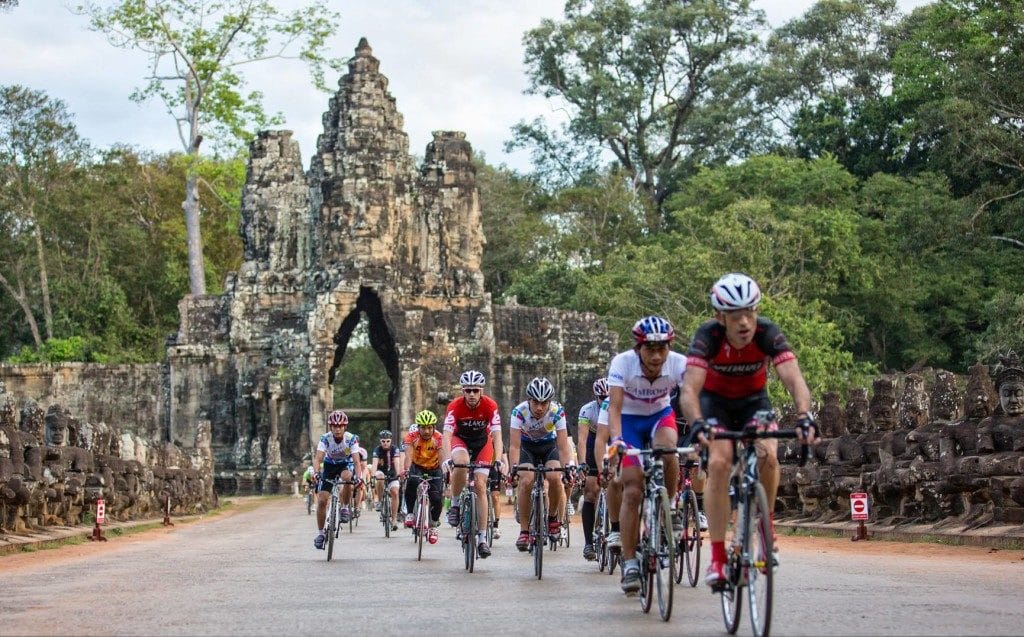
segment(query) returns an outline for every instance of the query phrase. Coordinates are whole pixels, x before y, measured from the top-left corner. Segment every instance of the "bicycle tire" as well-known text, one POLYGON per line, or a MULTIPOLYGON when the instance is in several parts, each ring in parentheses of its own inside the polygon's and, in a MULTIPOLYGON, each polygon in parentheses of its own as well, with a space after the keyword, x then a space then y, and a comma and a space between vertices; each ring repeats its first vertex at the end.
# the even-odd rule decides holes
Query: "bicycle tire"
POLYGON ((567 502, 563 509, 564 513, 564 517, 562 523, 562 535, 564 538, 565 546, 568 550, 570 546, 571 534, 571 518, 568 512, 568 504, 567 502))
POLYGON ((414 531, 415 539, 417 543, 417 560, 421 562, 424 540, 424 536, 427 534, 429 525, 427 516, 426 509, 422 500, 418 500, 416 507, 416 512, 414 516, 415 521, 414 531))
POLYGON ((688 584, 692 587, 696 587, 699 581, 700 569, 700 561, 703 539, 700 527, 699 509, 695 492, 688 488, 684 502, 684 530, 680 545, 680 571, 676 576, 676 582, 682 581, 682 566, 685 566, 688 584))
POLYGON ((773 542, 771 522, 765 490, 759 482, 755 482, 750 493, 749 514, 749 523, 744 550, 744 555, 749 558, 747 592, 748 612, 754 637, 767 637, 770 631, 773 597, 773 570, 772 566, 773 542))
POLYGON ((606 503, 603 491, 599 493, 595 514, 594 535, 594 544, 598 557, 598 564, 599 572, 604 572, 607 565, 608 557, 606 553, 606 543, 605 539, 606 535, 606 503))
POLYGON ((532 508, 534 520, 534 540, 533 545, 534 569, 534 573, 538 580, 542 580, 543 568, 543 554, 547 538, 546 535, 547 513, 544 501, 543 492, 539 492, 533 496, 532 508))
POLYGON ((486 539, 489 547, 493 547, 494 535, 494 529, 496 522, 494 506, 493 501, 488 501, 488 520, 486 532, 486 539))
POLYGON ((466 499, 465 507, 462 509, 464 518, 463 523, 464 539, 465 543, 464 548, 465 554, 466 568, 470 573, 474 573, 476 553, 476 537, 477 533, 476 524, 476 494, 471 491, 469 495, 466 499))
POLYGON ((338 508, 337 498, 332 498, 326 528, 327 554, 326 558, 328 562, 332 560, 333 554, 334 542, 336 534, 335 530, 337 522, 338 508))
POLYGON ((663 621, 668 621, 671 616, 673 605, 673 600, 675 560, 674 553, 675 538, 673 532, 671 508, 666 490, 662 486, 659 490, 656 507, 655 526, 651 534, 654 572, 654 582, 660 616, 663 621))
POLYGON ((311 515, 312 511, 313 496, 311 492, 307 492, 306 497, 307 515, 311 515))
POLYGON ((720 602, 724 626, 728 634, 735 634, 738 628, 742 614, 743 587, 741 558, 733 547, 744 542, 743 534, 745 513, 745 506, 738 506, 736 521, 733 525, 733 540, 726 542, 726 549, 729 553, 727 563, 725 567, 727 581, 720 591, 720 602))
POLYGON ((390 495, 386 491, 384 495, 381 499, 380 519, 384 527, 385 535, 386 538, 390 538, 391 526, 389 518, 390 514, 390 495))

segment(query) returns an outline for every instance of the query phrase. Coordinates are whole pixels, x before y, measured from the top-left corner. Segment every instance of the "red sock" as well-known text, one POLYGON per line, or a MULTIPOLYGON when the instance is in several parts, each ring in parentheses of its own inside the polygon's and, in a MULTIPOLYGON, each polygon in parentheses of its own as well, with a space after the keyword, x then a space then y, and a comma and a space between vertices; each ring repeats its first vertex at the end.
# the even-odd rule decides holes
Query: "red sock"
POLYGON ((715 562, 725 562, 726 558, 725 541, 712 541, 711 546, 712 552, 711 559, 715 562))

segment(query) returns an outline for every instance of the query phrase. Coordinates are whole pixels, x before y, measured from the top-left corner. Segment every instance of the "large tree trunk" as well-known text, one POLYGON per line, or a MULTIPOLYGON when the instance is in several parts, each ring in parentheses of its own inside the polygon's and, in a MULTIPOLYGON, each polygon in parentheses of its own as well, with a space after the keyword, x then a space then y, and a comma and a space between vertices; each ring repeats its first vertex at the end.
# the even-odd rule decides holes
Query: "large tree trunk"
POLYGON ((190 291, 192 295, 201 295, 206 294, 203 252, 203 247, 200 227, 198 177, 190 172, 187 178, 185 199, 182 205, 185 217, 190 285, 190 291))
POLYGON ((19 274, 18 279, 18 289, 16 290, 4 276, 0 273, 0 283, 18 304, 22 310, 24 314, 31 331, 35 345, 37 349, 42 346, 43 342, 25 290, 19 274))
POLYGON ((40 284, 44 317, 44 323, 47 339, 53 339, 53 317, 45 256, 45 252, 38 220, 36 219, 34 236, 36 245, 40 284))

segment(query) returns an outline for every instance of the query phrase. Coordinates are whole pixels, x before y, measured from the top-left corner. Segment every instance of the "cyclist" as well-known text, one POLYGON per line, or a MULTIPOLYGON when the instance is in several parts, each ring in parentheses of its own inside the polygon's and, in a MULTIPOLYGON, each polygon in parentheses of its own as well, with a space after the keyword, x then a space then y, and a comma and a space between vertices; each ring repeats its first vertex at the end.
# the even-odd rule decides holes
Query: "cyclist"
POLYGON ((389 430, 383 430, 378 433, 379 445, 372 451, 372 465, 370 473, 376 480, 375 489, 376 504, 375 509, 379 511, 383 500, 383 491, 386 485, 391 494, 391 512, 392 530, 397 530, 397 519, 399 504, 399 486, 398 471, 405 465, 402 461, 402 454, 393 444, 393 433, 389 430))
MULTIPOLYGON (((326 512, 330 492, 334 482, 351 480, 355 470, 359 469, 360 448, 358 436, 347 431, 348 417, 343 410, 333 410, 328 416, 329 431, 320 437, 313 463, 317 480, 317 523, 318 533, 314 540, 314 546, 318 549, 324 549, 326 512)), ((342 485, 340 496, 341 506, 339 513, 339 521, 347 524, 351 515, 352 492, 351 485, 342 485)))
MULTIPOLYGON (((519 474, 518 511, 521 530, 515 546, 521 551, 528 551, 530 540, 529 523, 531 512, 531 490, 534 479, 532 468, 536 466, 555 468, 563 466, 569 461, 571 456, 569 448, 565 412, 560 404, 552 400, 555 391, 549 379, 538 377, 532 379, 525 389, 528 399, 512 409, 510 417, 510 437, 509 460, 519 474)), ((546 475, 549 508, 547 520, 548 532, 556 536, 560 531, 560 512, 564 504, 565 493, 560 474, 553 472, 546 475)))
MULTIPOLYGON (((623 447, 676 449, 678 434, 670 397, 672 390, 682 383, 687 360, 682 354, 669 350, 675 332, 669 321, 662 317, 651 315, 638 320, 632 330, 635 341, 635 347, 615 356, 610 364, 608 377, 609 393, 608 426, 613 445, 617 450, 623 447)), ((644 492, 644 476, 639 457, 624 457, 621 461, 621 477, 623 484, 623 495, 620 516, 622 551, 622 590, 628 594, 635 594, 640 588, 640 570, 635 550, 639 535, 639 510, 644 492)), ((663 457, 665 480, 670 502, 674 500, 679 470, 677 455, 671 454, 663 457)), ((683 522, 673 515, 674 524, 683 522)))
MULTIPOLYGON (((710 298, 716 317, 702 324, 695 333, 688 349, 688 368, 680 396, 683 411, 703 445, 715 427, 740 431, 757 411, 772 409, 765 386, 769 361, 774 366, 779 378, 793 399, 799 419, 798 436, 809 444, 814 440, 810 392, 787 340, 776 324, 758 315, 761 292, 753 279, 743 273, 729 273, 720 278, 711 288, 710 298)), ((704 491, 712 553, 704 582, 713 587, 725 581, 724 567, 726 556, 724 541, 730 510, 728 490, 734 451, 730 440, 711 441, 709 449, 708 476, 704 491)), ((759 475, 768 499, 769 511, 773 511, 779 476, 776 439, 756 440, 759 475)), ((773 557, 773 565, 778 565, 777 557, 773 557)))
POLYGON ((434 411, 424 410, 417 413, 415 417, 416 430, 408 433, 404 441, 406 449, 404 461, 404 472, 407 478, 404 496, 407 513, 404 523, 406 527, 412 528, 415 522, 413 515, 418 486, 423 479, 438 478, 428 481, 430 508, 429 512, 430 526, 426 538, 429 543, 434 544, 438 539, 437 530, 442 508, 441 456, 443 444, 443 436, 435 429, 438 419, 434 411))
POLYGON ((313 491, 316 486, 316 479, 315 477, 316 471, 311 463, 306 469, 302 476, 302 483, 307 491, 313 491))
POLYGON ((609 464, 605 459, 609 441, 608 414, 609 398, 605 397, 600 403, 594 445, 594 459, 601 458, 603 465, 599 472, 598 477, 599 486, 605 486, 607 499, 607 514, 609 519, 610 527, 606 542, 609 549, 616 552, 621 551, 621 531, 619 519, 622 501, 622 482, 617 474, 609 470, 609 464))
MULTIPOLYGON (((467 370, 460 375, 460 383, 463 395, 451 401, 447 408, 444 424, 443 445, 443 455, 447 463, 466 464, 472 462, 482 465, 489 465, 503 454, 500 413, 496 402, 490 397, 483 394, 484 374, 476 370, 467 370)), ((477 552, 481 559, 489 558, 491 551, 486 540, 486 524, 488 515, 487 480, 490 470, 487 466, 475 469, 477 477, 475 484, 478 505, 478 523, 477 552)), ((456 499, 467 482, 467 470, 463 468, 452 468, 450 481, 451 497, 456 499)), ((453 504, 448 511, 448 522, 453 526, 458 526, 461 516, 459 505, 453 504)))
POLYGON ((584 484, 584 499, 581 510, 584 539, 583 555, 586 560, 591 561, 596 559, 596 553, 593 543, 593 533, 596 514, 595 510, 599 494, 598 467, 594 450, 601 404, 608 395, 607 378, 600 378, 593 383, 592 388, 595 399, 587 403, 580 409, 577 421, 579 439, 577 449, 583 452, 581 460, 584 464, 586 476, 584 484))
POLYGON ((357 467, 356 472, 356 483, 354 487, 355 504, 353 514, 358 518, 363 507, 366 494, 366 486, 369 482, 370 476, 368 462, 368 453, 365 447, 360 446, 356 458, 357 467))

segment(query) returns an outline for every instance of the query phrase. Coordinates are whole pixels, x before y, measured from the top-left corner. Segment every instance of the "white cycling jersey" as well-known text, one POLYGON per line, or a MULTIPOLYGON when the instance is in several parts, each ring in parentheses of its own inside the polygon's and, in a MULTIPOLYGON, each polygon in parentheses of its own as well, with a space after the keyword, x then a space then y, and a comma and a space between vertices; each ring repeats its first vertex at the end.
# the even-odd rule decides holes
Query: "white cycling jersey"
POLYGON ((662 367, 660 376, 652 382, 644 376, 639 353, 634 350, 628 350, 614 357, 609 368, 608 379, 608 387, 622 387, 624 393, 622 415, 650 416, 659 413, 670 405, 672 391, 682 383, 686 365, 686 357, 679 353, 670 351, 662 367))
POLYGON ((321 436, 317 448, 318 452, 324 452, 324 462, 331 464, 348 464, 351 460, 351 456, 355 453, 360 453, 360 448, 358 436, 350 432, 346 431, 343 435, 341 441, 337 441, 331 432, 326 433, 321 436))
POLYGON ((535 442, 555 440, 558 430, 567 430, 566 418, 564 408, 558 403, 554 401, 550 402, 548 409, 542 417, 538 419, 533 417, 529 407, 529 401, 524 401, 512 409, 510 420, 510 430, 519 430, 524 441, 535 442))
POLYGON ((592 400, 584 405, 580 410, 577 422, 581 431, 585 426, 590 433, 596 433, 599 422, 599 415, 602 401, 596 400, 592 400))

